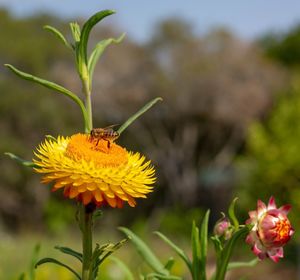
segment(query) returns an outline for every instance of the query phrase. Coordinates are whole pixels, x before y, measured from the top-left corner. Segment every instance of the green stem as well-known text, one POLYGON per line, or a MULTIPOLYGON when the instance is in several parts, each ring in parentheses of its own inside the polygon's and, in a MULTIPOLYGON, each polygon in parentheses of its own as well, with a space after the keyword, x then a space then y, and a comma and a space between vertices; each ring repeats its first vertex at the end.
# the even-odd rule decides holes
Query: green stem
POLYGON ((90 133, 90 131, 91 131, 93 127, 92 114, 92 109, 91 98, 91 94, 89 93, 86 97, 85 105, 86 107, 88 118, 88 122, 87 126, 85 130, 86 133, 90 133))
POLYGON ((246 234, 249 233, 249 227, 245 226, 246 227, 241 228, 235 232, 231 238, 226 245, 221 253, 219 261, 217 264, 216 276, 213 280, 224 280, 232 253, 233 250, 238 240, 246 234))
POLYGON ((92 113, 91 93, 90 87, 89 84, 89 78, 87 78, 82 80, 83 88, 84 93, 86 98, 85 101, 85 106, 87 114, 87 123, 85 128, 85 132, 88 133, 92 130, 93 126, 92 113))
POLYGON ((85 206, 81 206, 80 212, 81 211, 80 225, 82 233, 82 246, 83 250, 82 267, 82 280, 90 280, 92 276, 92 271, 91 266, 93 249, 92 236, 92 231, 93 223, 92 219, 94 208, 94 206, 89 204, 90 205, 85 206))

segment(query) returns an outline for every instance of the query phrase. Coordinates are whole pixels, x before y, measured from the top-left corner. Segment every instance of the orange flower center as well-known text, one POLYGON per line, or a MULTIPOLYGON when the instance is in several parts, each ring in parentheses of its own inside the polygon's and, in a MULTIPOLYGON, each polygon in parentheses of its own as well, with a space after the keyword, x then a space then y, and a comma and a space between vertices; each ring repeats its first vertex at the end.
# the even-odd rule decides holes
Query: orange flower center
POLYGON ((287 220, 278 220, 278 221, 275 226, 275 230, 277 234, 277 239, 280 240, 284 240, 290 237, 290 233, 291 227, 290 222, 287 220))
POLYGON ((127 151, 120 146, 110 141, 110 143, 103 139, 91 139, 88 134, 74 134, 71 138, 67 146, 66 151, 66 156, 76 161, 84 160, 89 163, 92 162, 99 167, 116 167, 127 163, 128 161, 127 151))

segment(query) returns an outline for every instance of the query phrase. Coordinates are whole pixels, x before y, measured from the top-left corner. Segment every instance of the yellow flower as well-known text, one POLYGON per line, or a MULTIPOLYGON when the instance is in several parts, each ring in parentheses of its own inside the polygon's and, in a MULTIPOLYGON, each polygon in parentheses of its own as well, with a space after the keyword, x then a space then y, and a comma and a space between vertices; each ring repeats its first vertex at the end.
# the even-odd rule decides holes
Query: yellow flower
POLYGON ((93 202, 98 206, 105 204, 115 207, 121 208, 124 201, 134 208, 136 204, 135 198, 146 198, 146 194, 152 191, 153 187, 151 185, 156 181, 154 168, 150 165, 150 161, 145 161, 145 157, 137 153, 128 152, 127 150, 112 142, 108 148, 107 141, 102 139, 99 141, 91 141, 89 135, 85 134, 76 134, 70 137, 58 137, 56 141, 50 140, 46 140, 40 144, 35 153, 36 159, 33 160, 37 167, 34 171, 44 174, 41 182, 46 183, 54 182, 53 191, 63 188, 65 197, 76 198, 85 205, 93 202))

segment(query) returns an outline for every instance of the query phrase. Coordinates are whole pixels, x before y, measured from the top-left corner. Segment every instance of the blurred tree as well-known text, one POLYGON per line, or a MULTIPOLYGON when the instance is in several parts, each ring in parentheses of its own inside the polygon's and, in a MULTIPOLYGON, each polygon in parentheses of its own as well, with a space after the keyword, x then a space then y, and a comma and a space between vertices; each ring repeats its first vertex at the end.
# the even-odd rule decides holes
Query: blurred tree
POLYGON ((150 132, 147 140, 140 135, 141 141, 147 141, 147 148, 160 166, 160 179, 163 186, 168 187, 165 191, 165 203, 175 204, 180 203, 186 206, 204 205, 221 211, 231 197, 231 189, 234 179, 234 173, 232 161, 243 145, 247 126, 253 120, 262 116, 270 107, 276 91, 281 87, 283 77, 281 72, 275 67, 264 60, 259 49, 254 45, 242 42, 226 30, 215 30, 200 38, 196 35, 188 24, 177 19, 161 23, 148 46, 149 54, 158 65, 155 82, 151 89, 152 93, 160 93, 165 100, 163 110, 145 120, 145 126, 150 132))
POLYGON ((244 156, 240 157, 238 162, 241 172, 239 194, 244 209, 248 209, 259 198, 266 201, 272 195, 278 200, 278 204, 289 203, 294 206, 291 213, 296 221, 300 208, 300 149, 299 145, 300 131, 299 121, 300 115, 300 76, 296 75, 290 88, 283 96, 282 94, 267 120, 263 123, 257 122, 251 125, 247 145, 247 152, 244 156))
MULTIPOLYGON (((32 175, 30 170, 20 167, 2 154, 8 150, 28 159, 32 158, 32 150, 45 134, 55 135, 64 131, 70 131, 79 119, 73 106, 62 97, 53 98, 51 91, 24 81, 18 78, 9 72, 2 66, 0 70, 0 90, 1 94, 0 105, 0 127, 2 134, 0 141, 0 150, 2 155, 0 161, 1 174, 0 189, 1 194, 0 201, 0 221, 11 229, 18 230, 20 226, 27 225, 30 220, 38 228, 43 217, 42 209, 48 198, 48 190, 38 185, 38 177, 32 175)), ((11 63, 24 70, 42 77, 46 77, 50 79, 55 76, 53 71, 58 60, 68 62, 68 55, 64 47, 56 43, 50 35, 42 29, 43 24, 55 22, 56 25, 64 29, 68 26, 55 18, 48 16, 39 16, 23 19, 14 19, 5 11, 1 9, 0 14, 1 37, 0 42, 0 64, 11 63)))
POLYGON ((288 67, 299 67, 300 61, 300 25, 293 28, 285 34, 280 34, 282 33, 277 34, 271 33, 264 36, 258 42, 263 46, 266 51, 266 53, 271 59, 276 60, 280 62, 288 67))

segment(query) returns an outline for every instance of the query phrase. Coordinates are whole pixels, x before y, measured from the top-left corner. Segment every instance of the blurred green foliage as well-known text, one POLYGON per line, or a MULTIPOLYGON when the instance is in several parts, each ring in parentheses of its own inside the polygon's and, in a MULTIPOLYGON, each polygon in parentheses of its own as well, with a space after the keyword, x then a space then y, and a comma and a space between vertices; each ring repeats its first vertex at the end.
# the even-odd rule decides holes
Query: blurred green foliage
POLYGON ((240 197, 245 211, 251 209, 251 205, 254 205, 257 199, 267 200, 272 194, 280 204, 292 204, 291 219, 294 223, 295 228, 299 229, 298 216, 300 209, 300 147, 299 143, 300 133, 300 127, 299 123, 300 115, 300 73, 299 69, 300 57, 300 28, 298 26, 285 34, 269 35, 265 36, 261 41, 267 56, 275 61, 285 65, 289 76, 289 81, 274 102, 271 112, 267 115, 263 121, 256 121, 250 126, 248 136, 246 140, 246 146, 245 153, 237 159, 237 163, 240 181, 238 193, 240 197))
POLYGON ((299 123, 300 115, 300 76, 295 77, 290 89, 284 92, 282 96, 278 98, 277 103, 265 122, 257 122, 252 124, 249 130, 249 134, 247 144, 247 153, 239 158, 240 176, 241 182, 239 194, 241 198, 244 209, 251 209, 258 198, 267 201, 272 194, 279 203, 289 203, 294 206, 292 212, 293 217, 292 220, 298 220, 297 216, 300 210, 300 147, 299 143, 300 133, 300 127, 299 123))
MULTIPOLYGON (((4 152, 10 151, 22 157, 30 160, 32 156, 32 150, 42 139, 45 134, 57 135, 63 131, 67 133, 74 130, 76 123, 80 121, 80 115, 74 110, 74 105, 60 97, 53 98, 51 91, 31 84, 15 77, 2 66, 0 72, 0 90, 1 94, 0 109, 0 127, 4 137, 0 138, 0 150, 2 155, 0 159, 1 174, 0 191, 2 195, 0 210, 0 219, 5 226, 15 231, 28 226, 27 222, 32 221, 30 225, 37 229, 43 226, 35 221, 41 221, 44 216, 42 209, 50 209, 46 206, 49 195, 38 184, 38 178, 32 174, 30 169, 19 166, 4 156, 4 152)), ((57 74, 54 70, 58 62, 68 62, 71 58, 63 46, 57 43, 42 27, 45 23, 54 23, 66 31, 67 25, 58 19, 43 14, 35 17, 15 20, 5 10, 0 10, 0 25, 4 27, 1 32, 0 47, 0 60, 2 65, 8 62, 13 63, 22 69, 38 74, 43 77, 57 79, 57 74)), ((49 218, 49 211, 44 213, 49 218)))
POLYGON ((59 234, 64 232, 67 228, 69 226, 74 223, 74 208, 69 201, 63 201, 63 202, 57 198, 51 197, 47 202, 44 207, 43 211, 44 213, 44 220, 47 227, 51 234, 52 233, 59 234))
POLYGON ((271 59, 276 60, 280 62, 288 67, 298 67, 300 62, 300 25, 296 26, 284 34, 269 34, 263 37, 260 41, 261 45, 265 48, 266 55, 270 57, 271 59))

